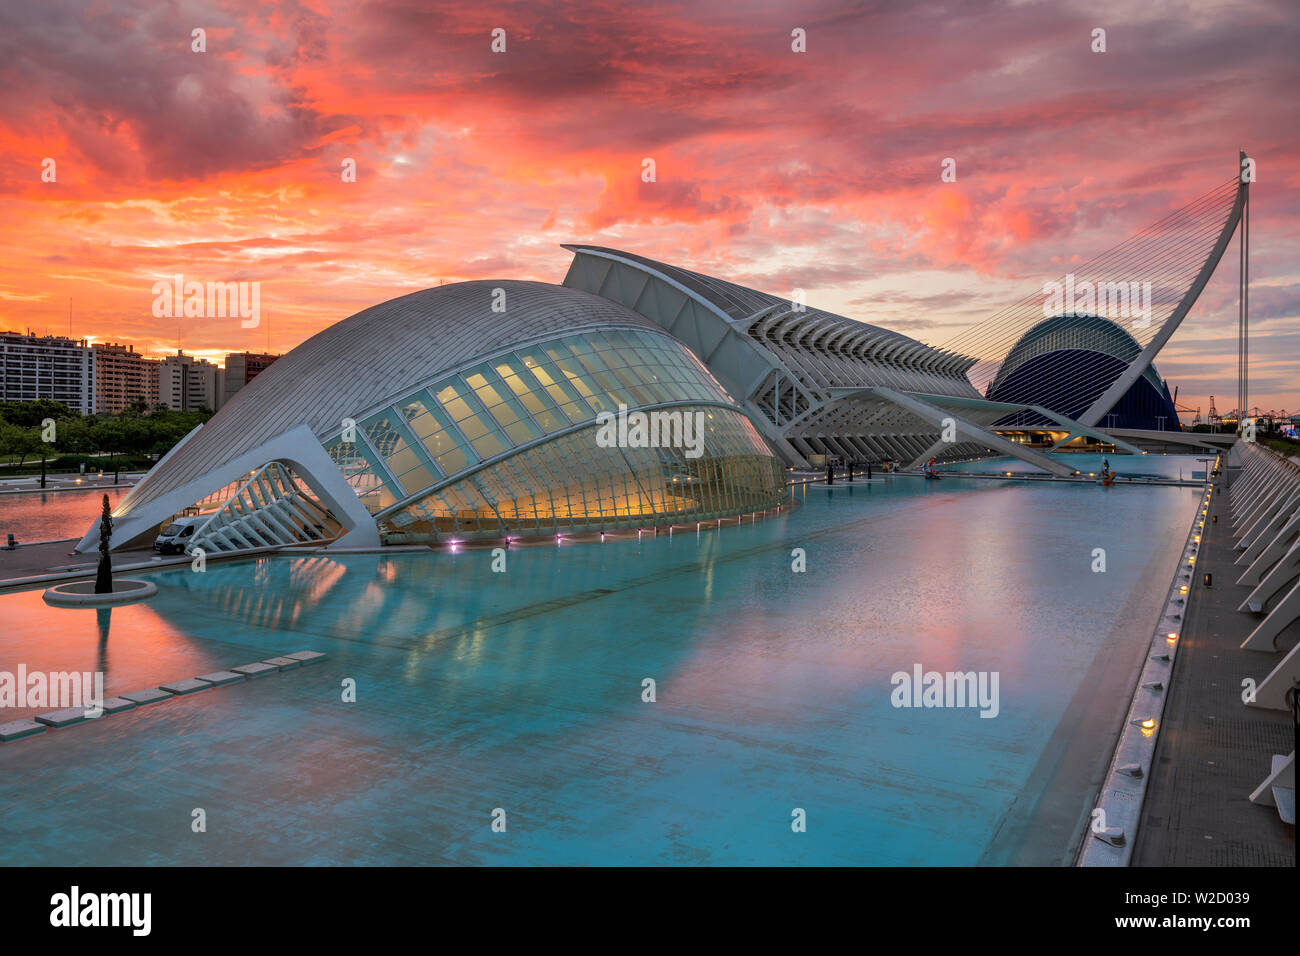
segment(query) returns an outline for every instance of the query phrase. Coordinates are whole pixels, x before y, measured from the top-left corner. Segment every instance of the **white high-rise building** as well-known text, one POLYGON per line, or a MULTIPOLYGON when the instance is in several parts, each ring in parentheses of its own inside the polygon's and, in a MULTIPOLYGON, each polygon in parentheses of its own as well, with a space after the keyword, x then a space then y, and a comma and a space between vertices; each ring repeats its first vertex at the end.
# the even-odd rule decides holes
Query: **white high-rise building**
POLYGON ((48 399, 62 403, 80 414, 94 413, 95 385, 95 366, 92 353, 86 340, 75 340, 60 336, 37 336, 31 333, 3 332, 0 336, 0 401, 30 401, 48 399))

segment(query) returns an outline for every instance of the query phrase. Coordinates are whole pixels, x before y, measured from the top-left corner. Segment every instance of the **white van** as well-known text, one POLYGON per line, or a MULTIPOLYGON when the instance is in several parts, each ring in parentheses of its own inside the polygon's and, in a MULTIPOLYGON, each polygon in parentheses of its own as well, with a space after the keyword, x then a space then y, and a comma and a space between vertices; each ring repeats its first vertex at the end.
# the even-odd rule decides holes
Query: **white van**
POLYGON ((167 526, 158 536, 153 545, 154 550, 164 554, 185 552, 189 545, 193 535, 197 528, 211 518, 211 513, 191 516, 182 517, 167 526))

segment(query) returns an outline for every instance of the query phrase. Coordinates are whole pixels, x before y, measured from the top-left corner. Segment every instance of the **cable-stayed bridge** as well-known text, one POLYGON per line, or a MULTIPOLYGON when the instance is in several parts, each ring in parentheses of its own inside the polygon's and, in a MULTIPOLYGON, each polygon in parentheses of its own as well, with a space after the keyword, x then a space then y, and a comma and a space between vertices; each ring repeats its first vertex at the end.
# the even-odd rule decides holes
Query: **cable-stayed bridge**
POLYGON ((1169 431, 1170 443, 1188 434, 1176 430, 1177 412, 1151 361, 1190 311, 1246 214, 1249 175, 1238 174, 1052 283, 1047 283, 939 347, 807 305, 800 296, 785 298, 628 252, 591 245, 566 245, 575 254, 564 283, 625 305, 681 339, 748 411, 768 442, 796 469, 826 457, 860 461, 897 460, 917 465, 931 458, 965 458, 994 451, 1020 458, 1051 474, 1070 475, 1073 469, 1009 434, 1027 430, 1052 434, 1056 447, 1079 438, 1104 442, 1134 454, 1141 449, 1123 439, 1122 431, 1169 431))

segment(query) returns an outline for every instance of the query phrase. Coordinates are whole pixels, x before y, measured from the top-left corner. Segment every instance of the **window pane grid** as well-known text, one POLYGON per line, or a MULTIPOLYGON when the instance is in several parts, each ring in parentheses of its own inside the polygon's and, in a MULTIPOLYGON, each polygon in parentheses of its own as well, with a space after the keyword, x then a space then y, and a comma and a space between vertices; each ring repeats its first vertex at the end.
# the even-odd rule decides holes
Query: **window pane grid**
POLYGON ((487 536, 514 532, 523 534, 641 527, 669 521, 684 523, 714 519, 774 506, 784 499, 784 474, 743 414, 724 408, 695 409, 705 415, 704 455, 690 460, 680 448, 601 448, 595 442, 595 427, 564 435, 497 462, 394 514, 394 523, 419 539, 434 540, 469 531, 487 536))
MULTIPOLYGON (((597 413, 625 404, 632 407, 699 401, 730 403, 730 398, 703 365, 666 335, 643 329, 611 329, 573 334, 503 354, 440 381, 367 418, 360 427, 382 457, 375 461, 365 442, 345 447, 337 438, 326 445, 332 459, 371 511, 388 508, 397 500, 515 448, 578 425, 593 423, 597 413)), ((483 486, 454 482, 459 491, 428 496, 393 515, 435 535, 449 529, 494 532, 504 524, 536 529, 646 523, 708 514, 718 516, 769 500, 770 470, 781 470, 745 415, 713 408, 719 422, 710 427, 705 460, 686 460, 680 449, 598 449, 589 428, 541 443, 479 471, 483 486), (505 511, 499 519, 487 496, 494 496, 505 511)))

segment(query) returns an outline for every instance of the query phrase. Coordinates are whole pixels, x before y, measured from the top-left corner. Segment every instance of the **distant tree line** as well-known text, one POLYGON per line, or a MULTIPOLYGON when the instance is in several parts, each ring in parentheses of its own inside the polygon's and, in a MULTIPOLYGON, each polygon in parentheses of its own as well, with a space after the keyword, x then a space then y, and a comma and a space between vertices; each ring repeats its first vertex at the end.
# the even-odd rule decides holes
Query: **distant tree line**
POLYGON ((122 413, 81 415, 62 403, 41 399, 22 402, 0 402, 0 460, 9 462, 8 471, 20 471, 30 463, 50 461, 54 468, 75 468, 89 459, 111 457, 115 468, 125 459, 128 466, 137 466, 167 452, 191 430, 209 419, 214 412, 205 407, 195 411, 173 411, 161 405, 147 411, 141 398, 122 413))

